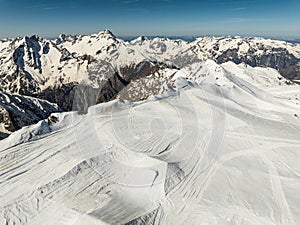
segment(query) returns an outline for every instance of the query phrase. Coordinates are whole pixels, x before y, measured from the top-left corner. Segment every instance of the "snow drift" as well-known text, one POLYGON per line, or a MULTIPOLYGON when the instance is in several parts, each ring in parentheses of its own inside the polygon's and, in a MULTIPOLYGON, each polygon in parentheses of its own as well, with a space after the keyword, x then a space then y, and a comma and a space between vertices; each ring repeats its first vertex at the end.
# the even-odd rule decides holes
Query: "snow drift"
MULTIPOLYGON (((161 82, 158 89, 145 91, 143 101, 135 102, 124 100, 116 100, 91 107, 86 114, 80 115, 75 112, 53 114, 52 118, 22 129, 14 133, 8 138, 0 142, 0 224, 89 224, 168 224, 172 225, 195 224, 227 224, 296 225, 300 223, 300 200, 299 196, 300 182, 299 99, 299 87, 284 82, 277 71, 270 69, 255 68, 241 64, 227 63, 219 65, 210 60, 177 70, 163 70, 157 76, 164 74, 167 79, 161 82)), ((129 89, 134 90, 134 84, 129 89)))

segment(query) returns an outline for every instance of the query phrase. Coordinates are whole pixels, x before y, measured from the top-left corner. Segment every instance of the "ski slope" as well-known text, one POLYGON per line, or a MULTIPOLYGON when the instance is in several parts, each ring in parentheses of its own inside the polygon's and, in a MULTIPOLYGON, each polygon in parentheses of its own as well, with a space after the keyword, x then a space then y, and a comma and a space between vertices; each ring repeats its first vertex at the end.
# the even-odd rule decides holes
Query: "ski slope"
POLYGON ((76 224, 80 225, 101 224, 114 224, 219 225, 241 224, 246 225, 300 225, 300 139, 300 110, 299 101, 295 98, 288 100, 292 96, 299 96, 299 87, 277 79, 279 73, 272 69, 253 68, 248 66, 229 63, 218 65, 211 60, 168 73, 175 86, 139 102, 131 102, 124 100, 116 100, 91 107, 87 114, 80 115, 75 112, 52 114, 52 118, 21 129, 0 142, 0 224, 28 224, 33 225, 76 224))

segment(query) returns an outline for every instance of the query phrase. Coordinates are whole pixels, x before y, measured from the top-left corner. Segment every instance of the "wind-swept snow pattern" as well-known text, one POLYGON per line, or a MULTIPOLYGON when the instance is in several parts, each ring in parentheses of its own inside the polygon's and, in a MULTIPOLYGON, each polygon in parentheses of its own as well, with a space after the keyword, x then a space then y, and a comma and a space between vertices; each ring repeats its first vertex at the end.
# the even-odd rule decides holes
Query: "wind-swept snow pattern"
POLYGON ((85 115, 74 112, 52 114, 49 118, 34 125, 22 128, 0 142, 0 224, 28 224, 32 225, 77 224, 108 224, 219 225, 241 224, 246 225, 300 225, 300 139, 300 110, 299 101, 294 97, 300 95, 299 86, 289 84, 276 70, 267 68, 256 68, 243 64, 238 65, 229 62, 219 65, 210 60, 202 62, 196 62, 181 68, 162 68, 152 73, 153 81, 135 79, 128 88, 128 92, 118 99, 90 107, 85 115), (143 101, 127 101, 136 96, 137 88, 144 82, 144 86, 150 86, 142 94, 143 101))

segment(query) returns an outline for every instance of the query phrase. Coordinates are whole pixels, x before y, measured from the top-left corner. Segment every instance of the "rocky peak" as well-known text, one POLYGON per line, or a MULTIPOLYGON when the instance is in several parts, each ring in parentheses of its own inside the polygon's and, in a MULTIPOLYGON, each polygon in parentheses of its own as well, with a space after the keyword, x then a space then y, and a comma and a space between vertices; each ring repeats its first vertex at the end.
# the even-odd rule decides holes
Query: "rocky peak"
POLYGON ((70 42, 75 43, 77 39, 78 40, 81 36, 79 35, 72 35, 60 34, 58 38, 56 39, 54 43, 57 45, 59 45, 65 42, 70 42))
POLYGON ((35 34, 31 36, 32 37, 25 36, 25 40, 27 41, 34 42, 32 43, 42 41, 42 38, 35 34))
POLYGON ((98 36, 102 37, 103 38, 110 39, 111 38, 115 40, 116 38, 116 37, 110 30, 106 29, 104 30, 100 32, 99 32, 98 36))
POLYGON ((104 34, 110 35, 114 37, 116 36, 110 31, 111 30, 106 29, 102 31, 104 34))
POLYGON ((145 36, 139 36, 139 37, 131 41, 132 44, 142 44, 144 42, 150 40, 145 36))

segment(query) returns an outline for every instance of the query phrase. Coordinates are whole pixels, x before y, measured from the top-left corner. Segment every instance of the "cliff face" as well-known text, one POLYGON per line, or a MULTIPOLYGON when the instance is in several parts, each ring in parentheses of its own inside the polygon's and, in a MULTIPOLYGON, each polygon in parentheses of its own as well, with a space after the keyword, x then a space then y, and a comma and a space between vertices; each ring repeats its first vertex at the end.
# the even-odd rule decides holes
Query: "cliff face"
POLYGON ((37 123, 39 121, 48 117, 51 113, 61 111, 57 105, 44 100, 36 99, 38 98, 27 97, 19 95, 12 95, 0 92, 0 130, 2 138, 7 136, 11 133, 22 128, 22 127, 37 123))

